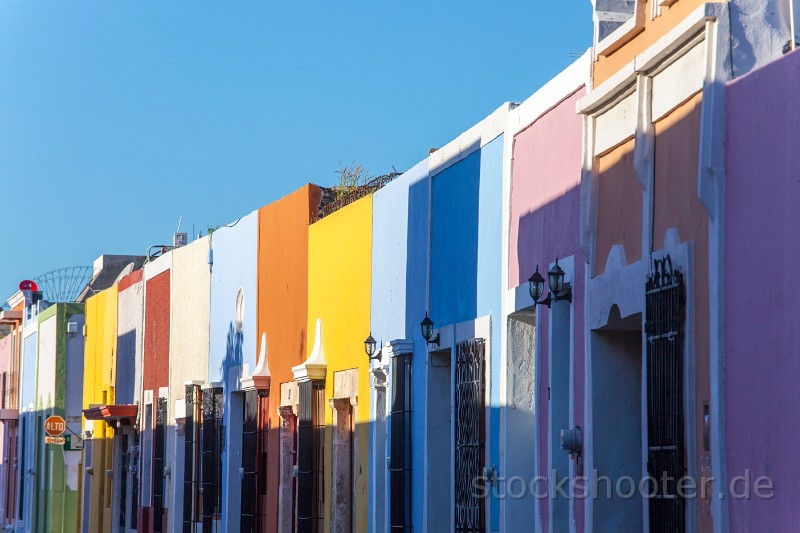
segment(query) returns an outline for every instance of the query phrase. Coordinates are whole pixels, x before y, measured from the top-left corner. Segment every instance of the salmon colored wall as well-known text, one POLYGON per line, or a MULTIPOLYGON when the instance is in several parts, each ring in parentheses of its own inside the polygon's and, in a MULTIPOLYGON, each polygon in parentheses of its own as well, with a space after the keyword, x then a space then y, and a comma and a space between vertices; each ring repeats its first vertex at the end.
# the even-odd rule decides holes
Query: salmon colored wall
POLYGON ((627 264, 631 264, 641 259, 643 191, 636 179, 633 162, 634 154, 634 140, 632 139, 605 154, 596 158, 594 173, 598 175, 599 188, 598 193, 597 228, 594 276, 604 273, 607 258, 612 247, 617 244, 623 244, 627 264), (625 206, 618 209, 614 206, 625 206))
POLYGON ((168 386, 170 318, 170 271, 167 270, 146 281, 145 286, 145 322, 143 356, 143 390, 154 390, 154 398, 158 396, 158 388, 168 386))
MULTIPOLYGON (((292 367, 302 363, 306 355, 308 308, 308 242, 309 224, 316 219, 322 190, 313 185, 307 185, 293 193, 259 210, 258 251, 258 279, 257 330, 259 344, 262 331, 267 333, 269 353, 268 362, 271 375, 267 480, 268 509, 278 510, 278 495, 280 460, 279 445, 279 431, 281 420, 277 408, 280 404, 280 384, 294 381, 292 367)), ((276 511, 268 516, 267 533, 277 533, 278 517, 276 511)))
MULTIPOLYGON (((155 427, 155 406, 159 388, 168 386, 169 376, 170 328, 171 282, 171 270, 166 270, 145 281, 145 303, 142 382, 142 391, 152 390, 154 403, 153 410, 153 427, 155 427)), ((139 525, 140 531, 148 532, 153 530, 154 506, 148 507, 139 506, 139 525)), ((151 474, 152 483, 156 483, 155 477, 151 474)), ((165 509, 164 517, 168 515, 165 509)), ((163 256, 159 260, 166 260, 163 256)))
MULTIPOLYGON (((368 360, 364 352, 363 343, 370 330, 372 230, 372 196, 368 196, 341 209, 312 225, 309 232, 308 324, 307 331, 314 332, 317 318, 321 318, 324 353, 327 363, 325 396, 326 404, 325 423, 327 427, 325 451, 325 515, 326 531, 331 519, 331 477, 333 438, 333 412, 327 406, 334 393, 334 372, 358 368, 356 431, 357 452, 355 470, 357 477, 354 484, 356 501, 355 531, 367 531, 368 502, 370 393, 368 360)), ((313 348, 313 338, 307 342, 307 353, 313 348)))
POLYGON ((607 56, 599 56, 594 66, 593 80, 595 88, 609 78, 675 27, 698 7, 705 3, 714 2, 719 0, 679 0, 670 7, 662 7, 662 15, 651 20, 649 16, 653 0, 647 0, 645 8, 645 28, 627 43, 607 56))
POLYGON ((139 270, 136 270, 124 277, 119 281, 118 288, 119 292, 121 292, 128 288, 143 280, 142 279, 144 270, 140 268, 139 270))
MULTIPOLYGON (((656 123, 654 198, 653 246, 656 251, 663 247, 665 233, 670 228, 676 228, 682 242, 694 241, 694 288, 696 400, 695 416, 696 434, 697 472, 702 476, 710 477, 712 473, 704 465, 710 465, 710 452, 703 449, 703 403, 710 403, 709 319, 708 224, 707 214, 698 197, 698 173, 702 96, 698 94, 656 123)), ((710 503, 707 499, 699 502, 698 527, 701 532, 711 527, 710 503)))

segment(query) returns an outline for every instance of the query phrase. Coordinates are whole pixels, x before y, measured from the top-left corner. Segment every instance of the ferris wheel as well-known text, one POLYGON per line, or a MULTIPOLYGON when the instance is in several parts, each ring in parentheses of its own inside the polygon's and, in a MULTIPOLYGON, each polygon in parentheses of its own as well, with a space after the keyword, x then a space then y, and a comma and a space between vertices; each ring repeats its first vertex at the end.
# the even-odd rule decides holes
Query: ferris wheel
POLYGON ((74 266, 54 270, 38 276, 34 280, 43 294, 44 299, 51 302, 66 303, 71 303, 75 301, 91 279, 93 275, 93 267, 89 266, 74 266))

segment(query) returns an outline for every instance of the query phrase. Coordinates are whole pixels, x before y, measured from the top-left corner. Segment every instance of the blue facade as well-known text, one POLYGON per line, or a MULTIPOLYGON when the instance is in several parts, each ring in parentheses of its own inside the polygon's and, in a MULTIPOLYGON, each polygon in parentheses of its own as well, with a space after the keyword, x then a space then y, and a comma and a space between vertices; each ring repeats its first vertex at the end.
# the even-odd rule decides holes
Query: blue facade
POLYGON ((222 470, 223 481, 222 504, 223 530, 234 530, 233 523, 238 525, 241 485, 238 468, 241 464, 241 426, 243 402, 240 394, 232 394, 240 388, 240 378, 255 369, 256 359, 257 248, 258 228, 258 213, 254 212, 214 232, 211 238, 210 335, 208 379, 210 383, 221 384, 224 390, 224 409, 223 422, 226 429, 224 456, 222 470), (237 327, 237 295, 241 289, 243 297, 241 328, 237 327))
POLYGON ((36 384, 36 377, 38 341, 38 332, 35 332, 24 337, 23 350, 23 361, 22 366, 23 370, 21 378, 20 407, 23 410, 27 409, 35 402, 36 384))
MULTIPOLYGON (((425 403, 426 342, 421 337, 419 324, 427 308, 427 280, 429 231, 430 181, 428 177, 428 161, 424 160, 373 195, 373 219, 372 302, 371 325, 373 334, 379 342, 400 339, 414 340, 412 398, 412 409, 423 411, 425 403)), ((412 509, 414 529, 423 531, 422 513, 413 513, 414 509, 422 509, 424 500, 423 481, 423 453, 412 453, 412 509)), ((412 415, 412 436, 424 434, 424 417, 412 415)), ((372 490, 370 496, 370 509, 387 510, 384 502, 375 502, 372 490)), ((375 465, 370 468, 371 486, 377 473, 385 471, 385 465, 375 465)), ((387 531, 373 522, 376 518, 370 513, 370 531, 387 531)), ((388 517, 380 512, 377 518, 385 524, 388 517)), ((374 443, 376 427, 374 423, 371 427, 371 438, 374 443)), ((423 443, 421 437, 413 442, 423 443)))
MULTIPOLYGON (((502 211, 503 135, 432 177, 430 296, 431 317, 437 327, 459 323, 485 316, 491 316, 491 351, 489 380, 490 412, 486 433, 490 465, 499 465, 500 351, 502 300, 502 211)), ((493 497, 490 502, 491 527, 493 531, 499 530, 499 502, 493 497)))

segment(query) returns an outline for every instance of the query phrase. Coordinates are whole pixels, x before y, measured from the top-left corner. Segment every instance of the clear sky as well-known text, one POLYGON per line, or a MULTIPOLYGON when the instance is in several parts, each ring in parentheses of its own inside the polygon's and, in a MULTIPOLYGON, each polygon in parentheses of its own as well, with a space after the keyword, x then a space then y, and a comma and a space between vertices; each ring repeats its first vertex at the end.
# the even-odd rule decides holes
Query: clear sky
POLYGON ((169 242, 181 215, 184 230, 195 233, 231 221, 310 182, 333 185, 339 163, 361 162, 374 174, 407 169, 426 156, 429 148, 442 146, 506 101, 522 101, 592 45, 591 0, 383 1, 370 0, 326 1, 50 1, 27 0, 0 2, 0 208, 2 212, 2 245, 0 249, 0 303, 14 292, 19 281, 60 267, 91 264, 102 253, 143 254, 149 245, 169 242))

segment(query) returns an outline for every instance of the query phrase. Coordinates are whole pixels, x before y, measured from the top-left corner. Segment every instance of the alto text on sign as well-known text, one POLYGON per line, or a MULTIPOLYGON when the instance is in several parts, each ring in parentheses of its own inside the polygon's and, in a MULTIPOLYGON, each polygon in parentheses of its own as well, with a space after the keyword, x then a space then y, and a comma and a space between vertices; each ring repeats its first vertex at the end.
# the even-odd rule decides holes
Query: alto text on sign
POLYGON ((47 436, 54 437, 60 437, 64 432, 66 428, 66 422, 61 416, 55 415, 47 418, 45 422, 45 432, 47 436))

